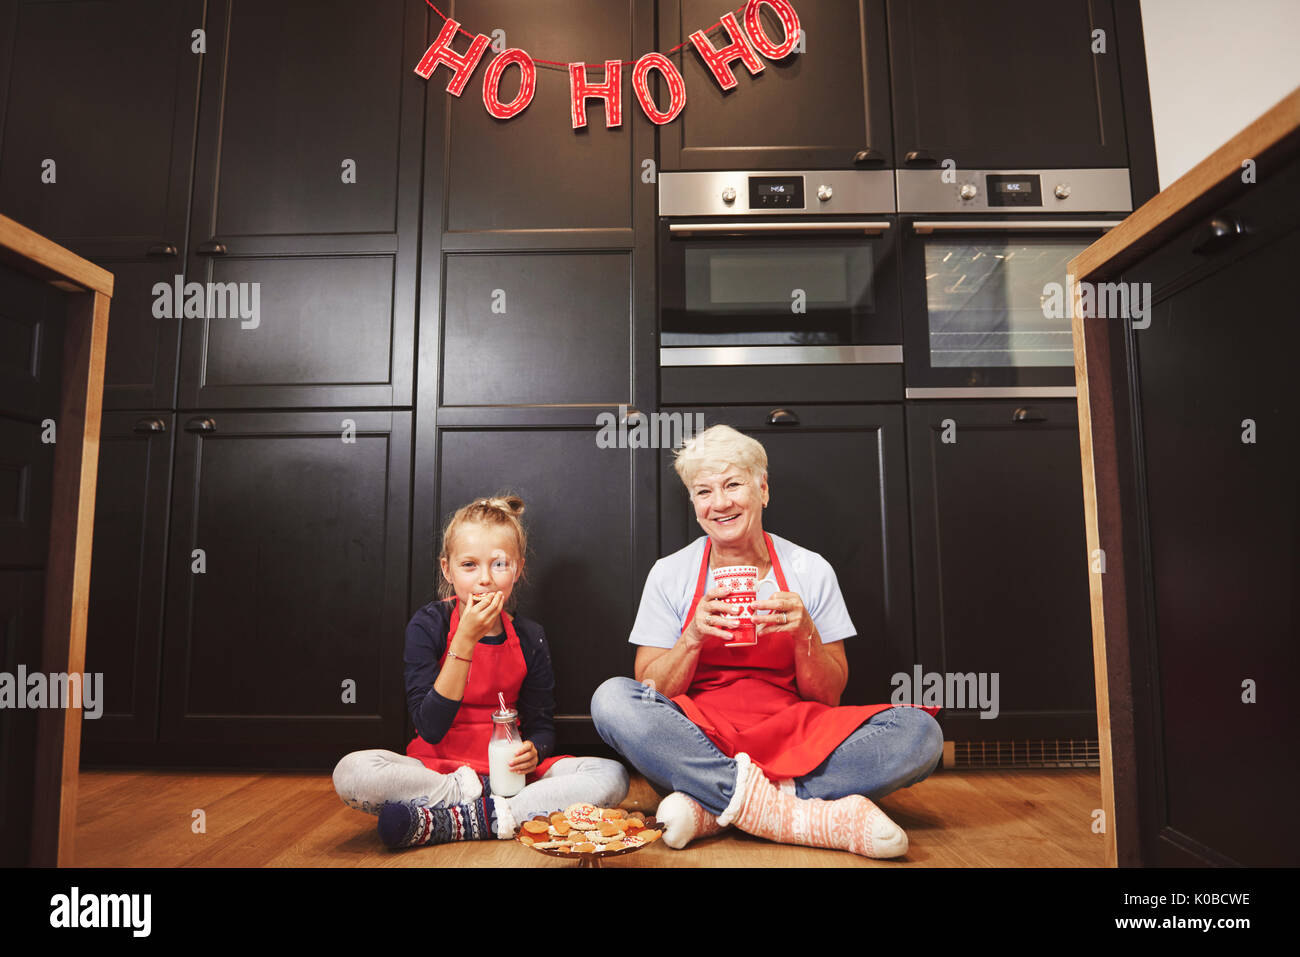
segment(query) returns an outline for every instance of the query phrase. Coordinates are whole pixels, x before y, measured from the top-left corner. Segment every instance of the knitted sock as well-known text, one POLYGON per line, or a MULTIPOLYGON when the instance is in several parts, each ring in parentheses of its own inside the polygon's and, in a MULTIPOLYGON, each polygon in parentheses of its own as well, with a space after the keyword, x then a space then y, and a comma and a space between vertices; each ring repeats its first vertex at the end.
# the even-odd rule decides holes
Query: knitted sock
POLYGON ((471 803, 442 808, 430 808, 395 802, 386 802, 379 811, 378 832, 383 843, 391 849, 468 840, 494 839, 497 820, 493 799, 484 797, 471 803))
POLYGON ((723 828, 716 817, 683 792, 673 792, 663 799, 655 813, 656 820, 665 825, 663 839, 665 844, 679 850, 696 838, 707 837, 720 832, 723 828))
POLYGON ((796 798, 769 782, 760 769, 751 763, 747 755, 737 754, 738 773, 736 789, 731 803, 717 819, 720 824, 733 824, 746 832, 781 843, 838 849, 873 858, 892 858, 906 853, 908 846, 906 834, 875 804, 861 795, 852 795, 833 801, 796 798))

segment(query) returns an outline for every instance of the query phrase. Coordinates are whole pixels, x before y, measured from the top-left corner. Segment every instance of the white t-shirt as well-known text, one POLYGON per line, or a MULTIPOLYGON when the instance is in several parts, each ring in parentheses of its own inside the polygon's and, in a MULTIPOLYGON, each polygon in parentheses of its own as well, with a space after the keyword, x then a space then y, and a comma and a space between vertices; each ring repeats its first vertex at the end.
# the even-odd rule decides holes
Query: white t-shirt
MULTIPOLYGON (((707 536, 702 536, 686 547, 657 561, 649 573, 629 641, 633 644, 670 649, 681 635, 695 593, 707 536)), ((849 616, 832 566, 820 555, 769 532, 789 590, 801 598, 825 644, 856 635, 856 629, 849 616)), ((768 598, 777 589, 774 571, 770 569, 757 588, 760 600, 768 598)))

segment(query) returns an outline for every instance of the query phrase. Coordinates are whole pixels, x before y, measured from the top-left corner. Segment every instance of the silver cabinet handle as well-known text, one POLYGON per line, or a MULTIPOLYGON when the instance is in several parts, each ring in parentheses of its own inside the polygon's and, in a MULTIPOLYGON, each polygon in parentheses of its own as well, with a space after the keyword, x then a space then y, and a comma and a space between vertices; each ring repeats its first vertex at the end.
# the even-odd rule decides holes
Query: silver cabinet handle
POLYGON ((1017 231, 1090 230, 1105 231, 1119 225, 1119 221, 1045 221, 918 221, 913 223, 914 231, 919 234, 927 234, 937 231, 979 231, 984 230, 1017 231))
POLYGON ((699 234, 755 234, 789 232, 848 233, 879 234, 890 229, 893 225, 887 221, 859 221, 855 222, 802 222, 780 223, 769 222, 753 223, 740 222, 718 223, 676 223, 668 225, 670 234, 678 236, 689 236, 699 234))

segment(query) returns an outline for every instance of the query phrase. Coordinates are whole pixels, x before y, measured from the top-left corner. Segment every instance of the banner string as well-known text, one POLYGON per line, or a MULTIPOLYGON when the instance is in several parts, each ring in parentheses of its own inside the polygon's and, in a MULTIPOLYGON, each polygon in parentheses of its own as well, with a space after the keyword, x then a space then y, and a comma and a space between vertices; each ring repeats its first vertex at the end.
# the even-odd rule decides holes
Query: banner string
MULTIPOLYGON (((569 63, 537 58, 531 58, 535 64, 561 68, 567 70, 569 63)), ((690 44, 689 39, 664 52, 664 56, 670 56, 679 52, 690 44)), ((450 18, 445 14, 430 0, 425 0, 426 4, 446 22, 450 18)), ((457 32, 472 41, 476 35, 467 31, 462 27, 458 27, 457 32)), ((722 26, 722 21, 720 20, 702 32, 708 35, 722 26)), ((619 61, 622 67, 633 67, 637 61, 619 61)), ((740 14, 744 11, 745 5, 743 4, 731 13, 740 14)), ((603 59, 599 65, 603 65, 603 59)))

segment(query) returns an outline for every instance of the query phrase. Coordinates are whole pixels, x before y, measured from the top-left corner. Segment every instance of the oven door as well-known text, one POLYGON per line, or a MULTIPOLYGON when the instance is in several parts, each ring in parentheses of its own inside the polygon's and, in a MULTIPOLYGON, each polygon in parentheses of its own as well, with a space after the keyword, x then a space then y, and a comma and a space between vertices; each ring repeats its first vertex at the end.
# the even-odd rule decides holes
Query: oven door
POLYGON ((843 347, 887 345, 895 347, 895 363, 901 340, 894 243, 896 219, 883 216, 849 220, 793 219, 732 222, 721 220, 661 220, 659 241, 660 307, 660 347, 666 349, 685 347, 843 347))
POLYGON ((968 395, 1074 395, 1075 383, 1067 263, 1123 218, 1118 216, 1076 219, 1039 217, 993 218, 905 216, 901 217, 905 377, 908 398, 968 395))

